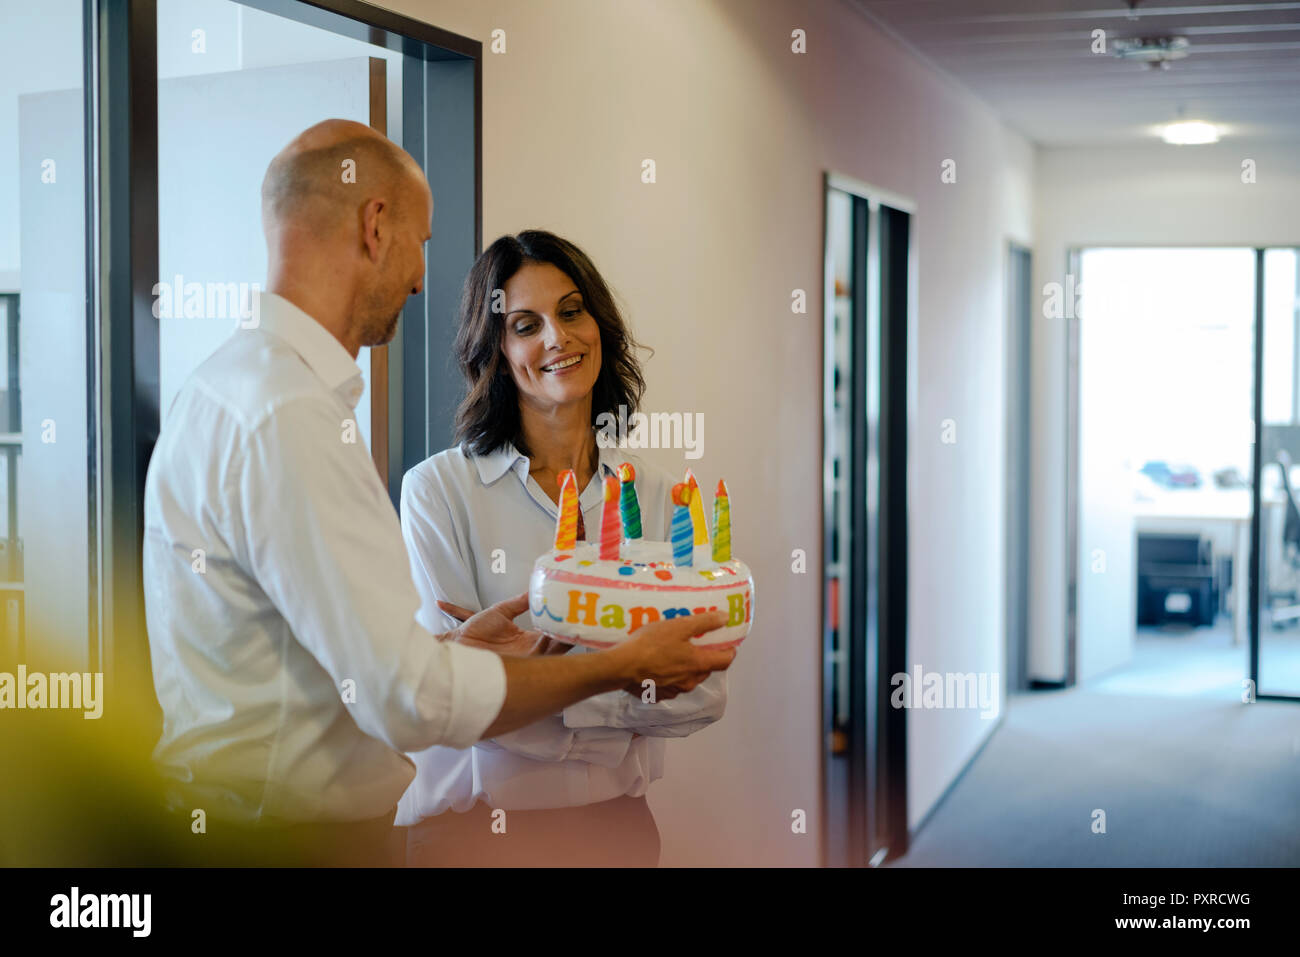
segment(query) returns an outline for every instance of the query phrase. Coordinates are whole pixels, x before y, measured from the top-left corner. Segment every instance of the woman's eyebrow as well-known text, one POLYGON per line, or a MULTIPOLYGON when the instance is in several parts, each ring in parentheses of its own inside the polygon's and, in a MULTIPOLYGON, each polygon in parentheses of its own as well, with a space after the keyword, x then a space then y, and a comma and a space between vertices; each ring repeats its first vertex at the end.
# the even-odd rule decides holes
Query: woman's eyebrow
MULTIPOLYGON (((527 314, 536 314, 534 310, 527 308, 518 308, 520 309, 511 310, 507 313, 507 317, 515 315, 516 313, 527 314)), ((575 289, 562 296, 557 302, 558 305, 571 296, 580 294, 579 290, 575 289)))

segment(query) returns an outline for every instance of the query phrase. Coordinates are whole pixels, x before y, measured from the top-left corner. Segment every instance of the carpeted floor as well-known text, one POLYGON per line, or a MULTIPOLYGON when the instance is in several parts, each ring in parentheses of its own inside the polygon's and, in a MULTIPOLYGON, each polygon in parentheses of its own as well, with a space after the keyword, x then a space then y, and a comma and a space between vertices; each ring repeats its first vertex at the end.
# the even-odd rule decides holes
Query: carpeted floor
POLYGON ((1177 636, 1142 631, 1133 665, 1074 690, 1013 695, 1000 728, 915 837, 909 854, 887 866, 1300 866, 1300 703, 1261 701, 1240 703, 1245 650, 1230 645, 1223 627, 1177 636), (1105 833, 1093 832, 1094 810, 1105 811, 1105 833))

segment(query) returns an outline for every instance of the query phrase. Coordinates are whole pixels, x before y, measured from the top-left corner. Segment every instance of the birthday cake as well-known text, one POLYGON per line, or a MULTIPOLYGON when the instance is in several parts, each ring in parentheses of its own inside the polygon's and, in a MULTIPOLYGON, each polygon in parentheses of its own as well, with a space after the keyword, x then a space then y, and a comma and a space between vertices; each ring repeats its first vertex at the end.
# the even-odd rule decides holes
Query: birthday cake
POLYGON ((625 463, 619 468, 619 477, 605 477, 599 542, 577 542, 578 494, 574 473, 568 469, 560 475, 561 491, 554 548, 536 560, 530 584, 530 605, 534 627, 562 640, 594 648, 608 648, 625 640, 643 624, 713 610, 724 610, 728 616, 725 626, 692 639, 696 645, 718 647, 737 646, 748 634, 753 612, 753 581, 747 565, 731 557, 730 506, 725 482, 719 481, 714 502, 714 530, 711 542, 699 487, 689 470, 685 481, 674 486, 670 542, 643 540, 633 467, 625 463))

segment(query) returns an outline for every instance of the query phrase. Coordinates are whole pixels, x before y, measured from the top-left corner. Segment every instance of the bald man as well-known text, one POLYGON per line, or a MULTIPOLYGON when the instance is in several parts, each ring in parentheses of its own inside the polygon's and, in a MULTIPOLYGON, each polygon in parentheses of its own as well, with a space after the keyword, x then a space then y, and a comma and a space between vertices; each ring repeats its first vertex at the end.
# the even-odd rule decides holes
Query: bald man
POLYGON ((420 168, 406 152, 363 124, 333 119, 306 130, 271 161, 263 184, 263 223, 269 254, 267 292, 258 297, 254 316, 193 373, 175 399, 153 454, 146 481, 144 567, 146 611, 155 685, 165 722, 154 756, 170 782, 168 804, 187 834, 203 810, 202 858, 217 863, 391 863, 401 847, 391 828, 397 803, 415 772, 405 753, 440 745, 460 748, 514 730, 593 695, 651 680, 688 690, 714 670, 727 667, 735 651, 696 648, 688 638, 723 625, 721 612, 652 624, 607 653, 562 657, 543 636, 512 624, 528 607, 524 596, 479 613, 449 635, 432 635, 415 621, 419 603, 395 510, 356 429, 353 410, 363 390, 358 351, 392 341, 405 299, 423 288, 423 243, 430 238, 433 198, 420 168))

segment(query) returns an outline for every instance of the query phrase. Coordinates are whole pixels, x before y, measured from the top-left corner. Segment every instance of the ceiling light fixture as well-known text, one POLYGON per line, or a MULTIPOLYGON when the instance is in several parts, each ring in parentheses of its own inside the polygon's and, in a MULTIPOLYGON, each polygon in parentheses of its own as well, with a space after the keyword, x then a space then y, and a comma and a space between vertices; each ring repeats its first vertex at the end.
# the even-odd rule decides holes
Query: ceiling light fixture
POLYGON ((1164 142, 1174 145, 1201 145, 1219 142, 1219 132, 1215 126, 1207 122, 1194 120, 1192 121, 1179 121, 1166 125, 1161 132, 1164 142))

